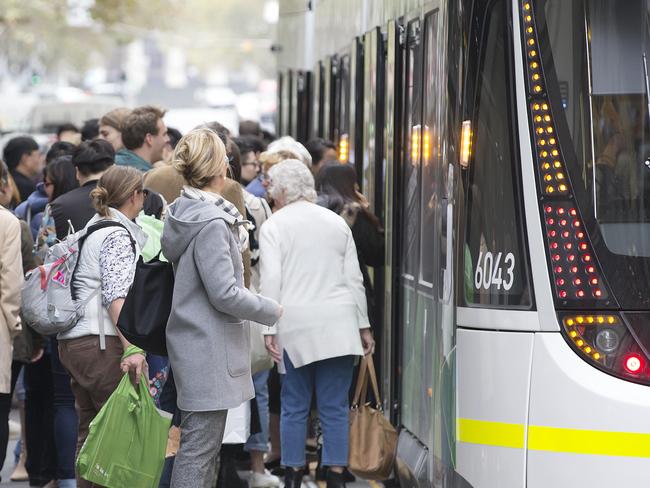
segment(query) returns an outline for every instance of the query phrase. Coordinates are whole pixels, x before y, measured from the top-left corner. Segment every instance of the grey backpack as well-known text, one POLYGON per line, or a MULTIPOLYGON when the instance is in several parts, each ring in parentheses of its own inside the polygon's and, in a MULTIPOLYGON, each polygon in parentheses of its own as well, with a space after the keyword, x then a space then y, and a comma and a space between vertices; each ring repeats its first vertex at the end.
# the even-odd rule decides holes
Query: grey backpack
MULTIPOLYGON (((101 292, 101 286, 96 289, 85 300, 76 300, 72 284, 80 253, 85 240, 95 231, 108 227, 119 227, 126 228, 122 224, 111 220, 103 220, 68 236, 63 240, 50 248, 47 253, 44 264, 34 269, 27 274, 22 291, 21 309, 23 320, 37 332, 43 335, 54 335, 69 330, 83 317, 87 303, 101 292)), ((101 312, 100 318, 104 316, 101 312)))

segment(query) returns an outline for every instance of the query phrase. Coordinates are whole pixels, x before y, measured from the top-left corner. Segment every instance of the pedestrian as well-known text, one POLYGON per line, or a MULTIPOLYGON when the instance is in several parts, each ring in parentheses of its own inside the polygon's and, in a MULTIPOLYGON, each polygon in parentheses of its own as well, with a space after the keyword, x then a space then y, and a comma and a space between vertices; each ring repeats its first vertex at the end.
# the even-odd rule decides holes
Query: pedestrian
MULTIPOLYGON (((44 171, 44 178, 43 187, 47 198, 47 202, 41 213, 32 216, 32 230, 34 227, 34 220, 38 225, 34 236, 36 243, 36 251, 42 258, 49 247, 56 243, 57 239, 55 223, 49 203, 72 190, 78 188, 79 184, 76 175, 76 170, 71 160, 71 156, 63 156, 56 159, 47 166, 44 171)), ((20 217, 19 213, 20 205, 16 210, 16 214, 20 217)))
POLYGON ((325 162, 333 161, 337 161, 338 155, 336 146, 332 141, 321 138, 313 138, 304 145, 312 158, 312 171, 314 175, 317 175, 320 169, 325 162))
POLYGON ((20 293, 23 280, 23 272, 21 252, 21 230, 19 221, 6 206, 11 201, 12 193, 8 180, 8 173, 4 170, 4 166, 0 163, 0 472, 5 460, 9 434, 8 424, 11 407, 11 399, 18 371, 12 371, 12 346, 13 338, 21 331, 20 306, 20 293))
POLYGON ((282 161, 289 159, 300 159, 299 153, 295 150, 285 149, 278 149, 272 152, 266 151, 261 153, 259 158, 260 166, 260 172, 256 178, 246 186, 246 191, 247 191, 257 197, 268 198, 267 194, 268 180, 268 170, 274 165, 282 161))
POLYGON ((284 373, 281 394, 281 424, 282 464, 287 467, 284 484, 288 488, 300 488, 305 468, 305 445, 307 434, 307 422, 314 390, 323 433, 323 464, 329 467, 327 474, 327 488, 345 487, 343 468, 347 466, 349 447, 349 406, 348 395, 356 356, 373 353, 374 345, 369 323, 363 281, 351 230, 341 217, 315 204, 316 196, 312 174, 302 160, 286 160, 271 168, 269 192, 276 205, 276 211, 262 226, 260 240, 261 292, 279 301, 286 311, 277 325, 265 331, 267 348, 284 373))
POLYGON ((57 141, 64 142, 68 142, 76 145, 81 142, 81 135, 80 131, 77 126, 71 123, 64 123, 58 126, 56 134, 57 141))
POLYGON ((73 153, 71 161, 75 169, 79 187, 57 197, 50 203, 51 215, 54 220, 57 240, 63 240, 71 232, 82 230, 95 213, 90 194, 97 184, 104 172, 114 164, 115 153, 111 144, 103 140, 92 140, 80 144, 73 153))
POLYGON ((154 163, 162 159, 164 147, 168 143, 169 139, 163 118, 165 111, 151 106, 137 107, 127 115, 122 125, 122 141, 125 147, 117 152, 115 161, 117 165, 133 167, 143 172, 150 170, 154 163))
POLYGON ((162 159, 154 164, 154 168, 162 166, 167 166, 171 164, 173 152, 176 146, 180 140, 182 136, 181 132, 179 130, 172 127, 167 127, 168 143, 164 146, 163 151, 162 159))
MULTIPOLYGON (((38 485, 56 478, 59 487, 72 488, 76 487, 74 468, 74 462, 77 421, 77 416, 74 410, 74 401, 69 385, 69 378, 61 366, 56 349, 56 338, 46 338, 42 353, 38 359, 31 362, 24 367, 26 448, 28 453, 26 466, 31 484, 38 485)), ((45 177, 44 186, 50 202, 78 186, 70 156, 62 156, 51 162, 44 170, 45 177)), ((39 257, 45 257, 48 247, 56 242, 55 227, 48 203, 42 215, 42 221, 38 233, 40 240, 39 257)))
POLYGON ((183 176, 187 184, 181 195, 169 208, 163 232, 162 243, 163 254, 174 264, 176 271, 172 308, 167 328, 167 347, 178 393, 178 406, 181 412, 181 439, 172 474, 172 487, 209 488, 215 481, 217 459, 224 433, 227 409, 236 407, 254 397, 250 369, 248 319, 268 325, 275 323, 281 314, 281 307, 274 301, 252 293, 244 287, 242 251, 247 241, 247 234, 241 214, 220 196, 226 180, 228 161, 225 145, 214 131, 201 128, 192 130, 182 138, 174 152, 173 165, 183 176))
POLYGON ((99 119, 97 118, 86 119, 83 124, 80 131, 81 140, 79 141, 82 142, 87 141, 95 139, 99 137, 99 119))
POLYGON ((122 107, 110 111, 102 116, 99 120, 99 138, 108 141, 113 147, 116 153, 117 152, 125 148, 122 139, 122 129, 124 122, 131 111, 130 109, 122 107))
POLYGON ((20 195, 20 202, 25 201, 36 189, 36 178, 41 174, 42 168, 42 160, 38 144, 32 137, 24 136, 20 136, 12 139, 5 145, 3 152, 3 158, 8 168, 20 195))
MULTIPOLYGON (((116 388, 124 372, 129 372, 134 383, 139 383, 141 374, 146 373, 145 352, 130 347, 129 342, 122 337, 115 325, 134 277, 136 260, 146 240, 145 233, 133 222, 142 208, 145 196, 141 172, 133 168, 113 166, 103 174, 90 194, 96 213, 88 223, 87 227, 99 222, 108 221, 116 222, 119 226, 104 227, 90 234, 84 242, 71 285, 78 300, 84 300, 97 293, 88 303, 83 316, 72 329, 58 334, 60 361, 71 376, 71 384, 79 417, 77 455, 87 436, 90 423, 116 388), (132 355, 123 356, 128 348, 132 355)), ((83 488, 93 485, 77 476, 77 485, 83 488)))
POLYGON ((241 167, 241 172, 240 183, 245 187, 249 184, 256 178, 260 171, 260 165, 253 136, 246 136, 233 139, 233 140, 237 145, 240 153, 241 167))

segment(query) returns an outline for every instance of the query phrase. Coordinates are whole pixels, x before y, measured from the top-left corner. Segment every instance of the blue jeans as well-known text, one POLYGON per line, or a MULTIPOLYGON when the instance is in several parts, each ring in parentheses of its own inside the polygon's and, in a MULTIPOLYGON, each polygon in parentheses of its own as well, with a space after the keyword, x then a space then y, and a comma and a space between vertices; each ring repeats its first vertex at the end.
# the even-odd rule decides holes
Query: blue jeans
POLYGON ((305 447, 307 432, 307 424, 314 387, 316 392, 317 407, 323 434, 323 445, 322 466, 348 466, 349 440, 349 403, 348 394, 351 383, 355 356, 342 356, 314 362, 299 368, 294 367, 285 350, 284 359, 286 374, 282 382, 281 397, 281 445, 283 465, 296 468, 305 466, 305 447))
POLYGON ((59 486, 63 486, 60 482, 66 480, 69 486, 76 486, 75 473, 75 458, 78 430, 78 417, 75 407, 75 399, 70 386, 70 378, 60 361, 56 339, 52 339, 51 365, 53 380, 54 437, 57 461, 56 476, 59 481, 59 486))
POLYGON ((252 451, 265 452, 269 451, 268 443, 269 437, 268 431, 269 429, 269 400, 268 381, 270 370, 265 370, 259 372, 252 376, 255 393, 255 400, 257 404, 261 431, 250 436, 243 449, 248 452, 252 451))

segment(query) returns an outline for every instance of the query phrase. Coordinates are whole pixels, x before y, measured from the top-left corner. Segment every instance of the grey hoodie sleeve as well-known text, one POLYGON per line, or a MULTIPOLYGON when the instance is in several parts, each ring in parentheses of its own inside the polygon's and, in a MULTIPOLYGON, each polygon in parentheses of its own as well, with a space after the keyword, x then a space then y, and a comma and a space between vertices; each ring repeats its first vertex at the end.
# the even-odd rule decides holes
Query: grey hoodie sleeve
POLYGON ((250 320, 267 325, 273 325, 278 319, 279 304, 272 299, 251 293, 248 289, 237 286, 230 248, 230 231, 226 223, 219 218, 204 227, 196 237, 194 256, 198 271, 212 306, 222 312, 246 320, 250 320))

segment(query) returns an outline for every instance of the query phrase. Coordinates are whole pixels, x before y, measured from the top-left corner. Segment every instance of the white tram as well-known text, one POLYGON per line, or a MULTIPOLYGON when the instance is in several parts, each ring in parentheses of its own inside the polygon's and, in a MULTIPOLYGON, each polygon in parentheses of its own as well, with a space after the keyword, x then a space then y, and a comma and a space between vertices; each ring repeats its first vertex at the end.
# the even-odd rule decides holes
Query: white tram
POLYGON ((277 43, 280 89, 279 130, 303 141, 319 135, 337 142, 341 161, 356 165, 362 189, 386 228, 386 267, 373 273, 378 299, 383 311, 379 339, 385 413, 401 428, 397 472, 402 487, 630 487, 650 484, 650 190, 650 143, 648 63, 650 12, 649 0, 383 0, 281 0, 277 43))

